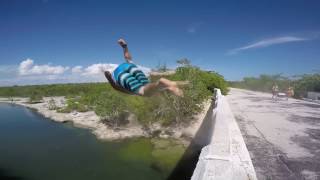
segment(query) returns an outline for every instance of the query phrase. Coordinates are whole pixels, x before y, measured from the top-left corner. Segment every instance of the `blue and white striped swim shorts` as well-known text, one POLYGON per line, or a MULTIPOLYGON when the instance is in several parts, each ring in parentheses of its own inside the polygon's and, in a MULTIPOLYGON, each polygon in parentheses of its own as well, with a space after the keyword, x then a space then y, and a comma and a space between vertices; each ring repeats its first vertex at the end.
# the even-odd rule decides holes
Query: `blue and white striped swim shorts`
POLYGON ((146 84, 150 83, 149 82, 148 78, 145 75, 135 64, 129 63, 125 63, 121 64, 112 72, 113 78, 117 84, 126 89, 137 94, 138 93, 140 88, 146 84))

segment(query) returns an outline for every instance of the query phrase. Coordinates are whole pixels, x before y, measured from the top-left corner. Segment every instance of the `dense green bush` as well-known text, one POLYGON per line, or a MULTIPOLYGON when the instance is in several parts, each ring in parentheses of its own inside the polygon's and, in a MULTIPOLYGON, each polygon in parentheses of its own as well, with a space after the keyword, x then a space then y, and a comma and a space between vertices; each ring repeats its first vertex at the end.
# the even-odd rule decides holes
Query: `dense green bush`
MULTIPOLYGON (((36 94, 43 96, 65 96, 67 99, 66 107, 57 109, 58 112, 70 112, 74 110, 81 112, 92 110, 105 122, 113 127, 117 127, 121 122, 128 113, 134 114, 139 122, 147 126, 155 122, 159 122, 166 126, 174 124, 188 123, 192 119, 191 117, 201 111, 203 108, 202 102, 207 99, 212 95, 214 88, 220 88, 225 95, 228 91, 227 84, 222 76, 214 72, 209 72, 203 71, 196 67, 194 67, 189 64, 184 64, 184 66, 177 68, 175 74, 167 75, 165 78, 177 81, 190 81, 187 86, 181 87, 184 92, 184 97, 178 97, 166 92, 161 92, 161 95, 149 97, 144 97, 128 95, 114 90, 108 83, 65 84, 26 86, 4 87, 0 88, 0 96, 20 96, 25 97, 32 96, 36 94)), ((159 76, 152 76, 151 81, 155 82, 161 77, 159 76)))
POLYGON ((41 102, 43 98, 42 93, 40 90, 35 90, 31 91, 31 93, 29 97, 29 103, 39 103, 41 102))
MULTIPOLYGON (((189 81, 189 85, 182 87, 184 92, 184 97, 179 97, 175 96, 167 92, 163 92, 161 96, 155 96, 148 98, 144 98, 140 100, 131 101, 131 106, 130 106, 138 117, 138 119, 146 122, 155 121, 160 122, 164 125, 178 124, 182 123, 186 123, 191 120, 191 117, 195 114, 199 112, 203 109, 202 102, 211 96, 214 88, 220 88, 225 95, 228 91, 227 84, 221 75, 213 72, 209 72, 203 71, 196 67, 189 65, 177 68, 175 74, 165 76, 165 78, 176 81, 189 81), (144 108, 141 109, 142 104, 144 108)), ((157 81, 161 76, 152 76, 151 79, 153 81, 157 81)))
POLYGON ((302 75, 299 79, 295 81, 294 87, 295 91, 295 96, 298 97, 302 97, 306 96, 307 92, 310 91, 320 92, 320 74, 305 74, 307 75, 302 75))
POLYGON ((233 87, 247 89, 257 91, 267 92, 271 92, 272 90, 272 86, 275 84, 277 84, 279 88, 280 91, 286 91, 289 86, 293 86, 294 82, 294 81, 288 78, 281 75, 282 74, 277 74, 275 75, 261 75, 258 77, 244 77, 242 81, 238 81, 230 82, 230 86, 233 87))
POLYGON ((113 93, 101 92, 96 101, 96 105, 94 109, 95 113, 99 116, 101 117, 101 119, 114 127, 117 127, 120 123, 118 122, 125 119, 120 118, 125 116, 123 115, 125 114, 127 109, 127 105, 124 101, 125 99, 118 94, 117 93, 113 93))
MULTIPOLYGON (((194 87, 202 87, 202 93, 205 93, 200 95, 206 96, 209 94, 206 94, 204 88, 208 90, 212 93, 214 92, 214 88, 220 88, 223 94, 227 94, 228 90, 227 82, 225 80, 222 75, 212 71, 204 71, 197 67, 189 65, 186 66, 178 67, 175 74, 170 75, 166 76, 166 78, 177 81, 189 81, 191 86, 194 87)), ((152 77, 154 81, 155 80, 160 78, 160 76, 154 76, 156 77, 152 77)))
POLYGON ((293 87, 295 92, 294 96, 298 98, 305 97, 308 91, 315 91, 320 92, 320 74, 308 74, 300 76, 293 76, 295 77, 290 79, 290 78, 282 76, 279 74, 275 75, 261 75, 257 78, 253 77, 246 77, 241 81, 239 81, 229 82, 230 86, 233 87, 247 89, 251 90, 267 92, 271 92, 273 84, 277 84, 279 88, 280 91, 285 92, 289 86, 293 87))
MULTIPOLYGON (((42 85, 38 85, 20 86, 4 87, 0 87, 0 96, 7 97, 13 96, 20 97, 31 97, 29 96, 35 93, 35 92, 41 94, 39 95, 47 97, 56 96, 69 96, 71 97, 89 93, 94 92, 100 92, 106 90, 106 88, 105 83, 83 83, 81 84, 64 84, 42 85)), ((108 87, 109 90, 112 87, 108 87)))

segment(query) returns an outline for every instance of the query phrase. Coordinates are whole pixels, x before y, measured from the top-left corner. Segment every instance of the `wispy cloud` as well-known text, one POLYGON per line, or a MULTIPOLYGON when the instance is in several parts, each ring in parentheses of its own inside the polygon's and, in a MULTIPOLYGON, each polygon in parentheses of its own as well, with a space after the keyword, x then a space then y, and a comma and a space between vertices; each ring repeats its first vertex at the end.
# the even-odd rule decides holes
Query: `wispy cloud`
POLYGON ((197 32, 201 25, 202 27, 203 23, 204 22, 196 22, 198 23, 193 23, 188 26, 187 28, 187 32, 192 34, 197 32))
POLYGON ((0 73, 5 73, 3 74, 8 73, 16 72, 17 68, 17 66, 15 65, 0 65, 0 73))
POLYGON ((260 48, 266 47, 278 44, 281 44, 294 42, 305 41, 309 40, 311 39, 298 37, 292 36, 284 36, 282 37, 272 38, 268 39, 264 39, 260 41, 247 45, 242 47, 233 49, 227 52, 229 53, 226 53, 230 55, 239 53, 239 52, 251 49, 260 48))
POLYGON ((17 67, 19 66, 15 65, 0 65, 0 79, 8 78, 16 76, 18 74, 17 67))

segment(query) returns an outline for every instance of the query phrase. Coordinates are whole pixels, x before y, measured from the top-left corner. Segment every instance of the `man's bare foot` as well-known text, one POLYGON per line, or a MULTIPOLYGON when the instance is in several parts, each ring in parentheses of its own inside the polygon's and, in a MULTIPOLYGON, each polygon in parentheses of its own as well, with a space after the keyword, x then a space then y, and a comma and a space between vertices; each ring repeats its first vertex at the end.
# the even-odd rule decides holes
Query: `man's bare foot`
POLYGON ((122 47, 123 47, 123 48, 127 46, 127 44, 125 40, 121 38, 121 39, 118 40, 118 44, 122 47))

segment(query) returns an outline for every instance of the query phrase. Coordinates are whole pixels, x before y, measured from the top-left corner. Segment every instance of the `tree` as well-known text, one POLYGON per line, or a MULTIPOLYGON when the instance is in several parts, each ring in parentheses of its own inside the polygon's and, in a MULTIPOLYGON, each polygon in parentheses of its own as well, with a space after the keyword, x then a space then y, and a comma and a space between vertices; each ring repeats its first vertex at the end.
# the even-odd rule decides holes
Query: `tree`
POLYGON ((40 91, 32 91, 29 97, 29 103, 40 103, 42 101, 43 97, 40 91))
POLYGON ((119 94, 113 93, 107 93, 105 92, 100 94, 99 98, 97 99, 96 106, 94 110, 97 115, 101 117, 102 121, 109 125, 114 129, 118 127, 118 126, 121 122, 119 121, 126 120, 122 118, 124 118, 126 113, 126 106, 125 101, 119 94))
POLYGON ((166 63, 160 64, 160 61, 157 67, 157 71, 162 72, 166 72, 168 69, 166 63))
POLYGON ((52 97, 48 102, 48 109, 51 110, 56 110, 57 108, 55 101, 52 97))
POLYGON ((301 79, 297 80, 294 85, 295 92, 295 96, 297 97, 301 97, 306 96, 306 95, 308 91, 313 91, 320 92, 320 74, 306 74, 301 76, 301 79))
POLYGON ((179 64, 181 66, 190 66, 191 65, 191 61, 190 60, 186 58, 181 58, 183 59, 177 60, 177 64, 179 64))

